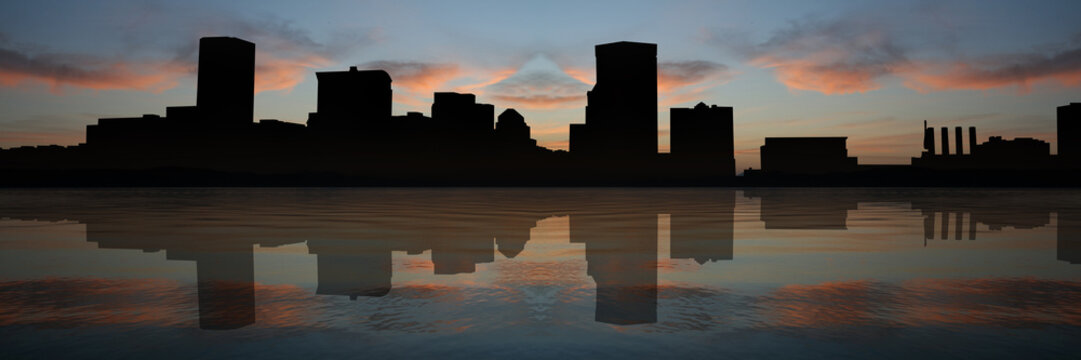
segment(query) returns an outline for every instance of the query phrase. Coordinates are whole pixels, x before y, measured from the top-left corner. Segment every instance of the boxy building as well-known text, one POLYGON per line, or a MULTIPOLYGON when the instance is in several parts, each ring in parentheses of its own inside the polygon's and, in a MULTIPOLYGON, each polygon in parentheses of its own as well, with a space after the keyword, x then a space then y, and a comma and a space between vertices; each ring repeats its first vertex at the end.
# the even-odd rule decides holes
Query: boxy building
POLYGON ((733 109, 729 107, 708 106, 703 103, 699 103, 693 108, 670 108, 671 130, 670 134, 671 144, 671 157, 677 161, 694 163, 717 168, 720 174, 731 176, 735 175, 734 145, 733 134, 733 109))
POLYGON ((317 112, 311 114, 307 124, 314 130, 366 129, 370 130, 386 128, 391 119, 392 100, 391 77, 383 70, 369 70, 361 71, 351 66, 348 71, 326 72, 316 73, 318 84, 317 112))
POLYGON ((762 171, 768 173, 805 174, 823 174, 851 172, 857 170, 857 158, 848 156, 846 142, 848 137, 784 137, 780 138, 766 138, 765 143, 760 149, 762 171))

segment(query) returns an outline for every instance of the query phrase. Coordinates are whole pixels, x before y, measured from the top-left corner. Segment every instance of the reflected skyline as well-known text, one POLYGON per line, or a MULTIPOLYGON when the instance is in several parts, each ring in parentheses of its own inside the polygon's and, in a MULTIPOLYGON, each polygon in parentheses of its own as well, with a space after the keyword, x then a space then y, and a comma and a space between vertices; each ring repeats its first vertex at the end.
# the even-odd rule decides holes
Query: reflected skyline
POLYGON ((459 206, 464 194, 453 191, 436 196, 407 192, 388 194, 366 192, 342 201, 361 201, 382 211, 374 213, 326 213, 295 198, 268 200, 256 198, 219 200, 198 195, 189 203, 174 204, 168 197, 159 202, 114 203, 111 214, 122 213, 123 217, 98 213, 94 199, 66 198, 63 206, 14 202, 1 216, 13 219, 56 221, 66 219, 86 224, 86 240, 103 249, 134 249, 146 252, 165 251, 167 260, 195 262, 200 328, 225 330, 245 327, 256 322, 254 246, 275 247, 304 243, 316 260, 317 296, 382 297, 394 291, 393 251, 414 255, 431 252, 431 275, 475 274, 479 264, 493 263, 496 252, 513 261, 531 242, 531 230, 547 219, 567 217, 567 244, 582 244, 587 275, 596 283, 595 321, 616 325, 652 324, 658 321, 658 270, 661 266, 661 221, 667 218, 668 259, 688 259, 699 265, 735 259, 734 211, 738 199, 759 200, 758 217, 766 230, 848 230, 848 214, 865 204, 904 203, 922 217, 924 240, 933 239, 940 229, 944 239, 961 239, 961 226, 949 227, 960 223, 971 241, 980 225, 995 233, 1005 228, 1030 229, 1047 226, 1056 212, 1056 259, 1074 264, 1079 263, 1077 210, 1068 205, 1026 202, 1020 197, 975 197, 957 192, 914 197, 855 191, 827 192, 838 205, 820 206, 821 193, 758 189, 742 193, 732 190, 674 193, 662 198, 631 192, 567 192, 554 197, 532 195, 527 191, 488 191, 466 205, 468 212, 446 212, 459 206), (283 222, 279 212, 264 216, 268 208, 293 208, 302 220, 298 223, 283 222), (227 216, 205 216, 204 209, 230 208, 227 216), (262 229, 248 233, 229 229, 262 229))
MULTIPOLYGON (((412 207, 414 198, 381 197, 379 205, 404 211, 389 216, 349 221, 347 217, 332 215, 325 219, 333 226, 307 228, 302 232, 283 232, 270 239, 234 239, 216 229, 224 223, 242 227, 271 227, 273 221, 238 214, 234 219, 206 219, 195 210, 185 216, 171 217, 170 211, 188 213, 179 209, 164 209, 138 203, 122 210, 130 217, 120 218, 96 215, 91 211, 57 212, 50 206, 25 219, 64 218, 87 224, 87 240, 104 249, 137 249, 146 252, 166 251, 166 259, 194 261, 197 272, 200 321, 201 329, 234 329, 255 323, 253 246, 280 246, 305 242, 309 253, 317 256, 318 295, 344 295, 355 301, 359 296, 380 297, 392 291, 392 252, 401 251, 416 255, 430 250, 434 275, 474 274, 477 264, 492 263, 496 251, 511 259, 525 248, 536 222, 556 216, 570 216, 570 243, 585 243, 588 274, 597 284, 596 321, 621 325, 656 322, 658 214, 672 213, 672 258, 690 258, 700 263, 732 259, 732 219, 735 191, 723 191, 706 199, 681 198, 658 205, 645 198, 600 196, 567 204, 521 195, 487 199, 484 205, 492 215, 479 214, 440 219, 441 206, 412 207), (645 212, 612 217, 604 213, 611 206, 628 206, 645 212), (523 212, 523 208, 544 210, 523 212)), ((93 209, 93 204, 69 204, 71 209, 93 209)), ((218 206, 213 204, 201 204, 193 208, 218 206)))

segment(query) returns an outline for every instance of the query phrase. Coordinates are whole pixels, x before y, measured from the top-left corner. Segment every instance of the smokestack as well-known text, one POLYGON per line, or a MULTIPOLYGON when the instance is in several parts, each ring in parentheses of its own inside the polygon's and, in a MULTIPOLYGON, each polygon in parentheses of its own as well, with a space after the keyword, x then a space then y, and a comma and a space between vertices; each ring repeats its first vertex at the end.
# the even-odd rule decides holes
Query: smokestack
POLYGON ((975 153, 976 146, 977 142, 976 137, 976 128, 974 127, 969 127, 969 153, 974 155, 975 153))
POLYGON ((961 126, 957 126, 955 129, 956 152, 956 155, 963 155, 963 130, 961 126))
POLYGON ((935 155, 934 129, 927 127, 927 122, 925 119, 924 124, 924 148, 926 152, 930 155, 935 155))
POLYGON ((949 156, 949 142, 948 133, 949 135, 948 127, 942 127, 941 130, 942 153, 943 156, 949 156))

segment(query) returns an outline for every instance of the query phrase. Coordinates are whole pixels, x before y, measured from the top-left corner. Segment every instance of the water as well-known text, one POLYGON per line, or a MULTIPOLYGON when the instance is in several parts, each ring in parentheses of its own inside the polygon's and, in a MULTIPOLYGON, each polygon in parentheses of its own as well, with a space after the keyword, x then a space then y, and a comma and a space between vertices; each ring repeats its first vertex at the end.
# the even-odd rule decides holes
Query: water
POLYGON ((101 189, 93 190, 0 190, 0 357, 149 358, 315 357, 568 358, 732 357, 839 358, 1073 358, 1081 332, 1081 190, 850 189, 101 189))

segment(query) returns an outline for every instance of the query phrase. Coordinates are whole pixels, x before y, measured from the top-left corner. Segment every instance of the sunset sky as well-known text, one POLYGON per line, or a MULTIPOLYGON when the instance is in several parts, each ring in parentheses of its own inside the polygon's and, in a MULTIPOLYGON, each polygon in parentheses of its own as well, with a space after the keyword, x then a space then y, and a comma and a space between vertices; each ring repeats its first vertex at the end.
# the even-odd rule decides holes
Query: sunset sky
POLYGON ((234 36, 254 42, 257 48, 255 118, 304 123, 316 106, 316 71, 340 71, 352 66, 386 69, 393 77, 394 114, 417 110, 429 115, 434 91, 471 92, 500 111, 513 107, 523 114, 540 146, 567 149, 568 124, 584 122, 585 93, 595 81, 593 45, 623 40, 658 43, 661 152, 668 149, 668 107, 690 107, 699 102, 734 107, 737 168, 759 167, 758 150, 766 136, 849 136, 849 152, 863 163, 906 163, 921 151, 923 119, 933 126, 977 126, 981 142, 991 135, 1049 140, 1055 153, 1055 108, 1081 98, 1081 1, 606 1, 330 1, 309 3, 293 1, 40 1, 0 2, 0 148, 48 144, 74 145, 85 140, 85 126, 103 117, 163 114, 166 106, 195 105, 197 38, 205 36, 234 36))

